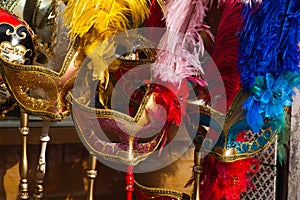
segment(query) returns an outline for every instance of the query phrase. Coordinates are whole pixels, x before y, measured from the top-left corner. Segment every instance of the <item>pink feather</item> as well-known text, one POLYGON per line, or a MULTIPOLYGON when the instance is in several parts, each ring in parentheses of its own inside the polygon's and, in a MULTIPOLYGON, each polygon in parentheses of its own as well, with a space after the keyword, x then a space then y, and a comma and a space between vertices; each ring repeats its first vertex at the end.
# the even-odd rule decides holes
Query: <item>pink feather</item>
POLYGON ((165 8, 166 13, 165 18, 167 31, 161 40, 158 46, 158 52, 156 62, 152 65, 154 79, 159 79, 166 82, 170 82, 175 85, 179 86, 182 80, 188 77, 194 76, 198 76, 203 73, 200 58, 204 52, 204 46, 203 41, 200 35, 201 32, 205 32, 212 36, 209 31, 209 27, 204 24, 203 22, 209 1, 201 0, 169 0, 165 8))

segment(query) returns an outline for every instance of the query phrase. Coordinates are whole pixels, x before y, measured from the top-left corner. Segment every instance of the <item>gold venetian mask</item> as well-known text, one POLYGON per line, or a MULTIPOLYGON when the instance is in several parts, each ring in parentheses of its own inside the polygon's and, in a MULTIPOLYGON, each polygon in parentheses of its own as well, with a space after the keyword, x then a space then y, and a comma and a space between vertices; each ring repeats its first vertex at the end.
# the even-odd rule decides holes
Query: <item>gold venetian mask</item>
MULTIPOLYGON (((55 71, 52 66, 46 66, 52 64, 49 62, 43 65, 36 62, 33 57, 39 53, 36 50, 35 36, 27 24, 15 15, 1 9, 1 20, 5 20, 1 24, 2 28, 0 45, 1 49, 0 53, 1 57, 0 62, 2 73, 6 83, 14 98, 18 103, 27 113, 41 116, 42 118, 54 120, 60 120, 69 114, 68 106, 65 97, 67 93, 72 87, 77 71, 76 62, 80 62, 80 55, 79 40, 77 40, 72 43, 68 53, 64 58, 62 66, 54 66, 55 69, 60 68, 60 70, 55 71)), ((49 56, 49 61, 56 59, 55 56, 49 56)), ((57 55, 59 58, 60 54, 57 55)))

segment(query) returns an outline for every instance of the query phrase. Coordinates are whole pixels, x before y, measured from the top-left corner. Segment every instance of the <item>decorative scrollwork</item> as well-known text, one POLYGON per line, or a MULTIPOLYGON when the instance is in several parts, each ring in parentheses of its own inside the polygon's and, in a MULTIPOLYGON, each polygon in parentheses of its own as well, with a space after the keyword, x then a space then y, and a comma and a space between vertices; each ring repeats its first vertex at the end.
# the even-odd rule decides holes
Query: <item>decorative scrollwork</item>
POLYGON ((13 10, 20 0, 4 0, 0 1, 0 7, 4 8, 11 11, 12 10, 13 10))
POLYGON ((11 35, 12 36, 15 38, 16 37, 21 40, 25 39, 27 35, 25 32, 21 32, 17 31, 19 27, 17 27, 12 30, 14 31, 12 31, 9 29, 6 30, 6 35, 9 36, 11 35))
POLYGON ((25 49, 27 48, 23 45, 17 44, 18 45, 13 45, 12 43, 5 41, 1 43, 0 44, 0 54, 3 58, 9 62, 19 64, 23 64, 27 61, 28 62, 30 61, 29 58, 26 58, 25 55, 28 54, 31 56, 33 53, 34 52, 30 49, 25 49))

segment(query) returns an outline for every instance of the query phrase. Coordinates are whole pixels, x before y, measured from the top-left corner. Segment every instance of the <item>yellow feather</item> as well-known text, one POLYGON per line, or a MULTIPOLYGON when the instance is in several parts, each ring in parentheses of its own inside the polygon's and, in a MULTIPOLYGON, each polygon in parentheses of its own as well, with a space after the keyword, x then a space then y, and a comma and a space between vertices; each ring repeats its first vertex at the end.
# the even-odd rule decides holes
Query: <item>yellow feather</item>
POLYGON ((92 0, 88 1, 84 0, 69 0, 67 5, 63 13, 64 21, 66 25, 70 31, 70 36, 74 38, 78 36, 87 39, 86 45, 93 40, 88 39, 84 36, 93 28, 97 31, 89 35, 89 37, 95 38, 97 37, 92 34, 96 34, 99 39, 96 39, 102 41, 120 32, 125 31, 131 28, 135 28, 142 24, 146 18, 149 14, 149 0, 92 0))
POLYGON ((131 28, 136 28, 140 26, 150 14, 149 7, 149 0, 89 0, 91 1, 83 0, 68 0, 67 6, 62 13, 65 25, 69 28, 69 34, 71 38, 80 37, 84 47, 84 52, 91 60, 87 67, 93 70, 92 80, 96 79, 100 80, 99 89, 99 101, 106 107, 107 102, 106 100, 109 96, 109 77, 108 66, 113 59, 114 58, 115 48, 113 43, 109 43, 109 39, 118 33, 123 32, 131 28))
POLYGON ((141 24, 141 22, 145 21, 146 17, 150 14, 149 7, 149 2, 144 0, 123 0, 125 5, 126 3, 130 12, 130 15, 132 19, 132 27, 136 28, 137 27, 141 24), (146 13, 143 15, 141 15, 141 13, 146 13))

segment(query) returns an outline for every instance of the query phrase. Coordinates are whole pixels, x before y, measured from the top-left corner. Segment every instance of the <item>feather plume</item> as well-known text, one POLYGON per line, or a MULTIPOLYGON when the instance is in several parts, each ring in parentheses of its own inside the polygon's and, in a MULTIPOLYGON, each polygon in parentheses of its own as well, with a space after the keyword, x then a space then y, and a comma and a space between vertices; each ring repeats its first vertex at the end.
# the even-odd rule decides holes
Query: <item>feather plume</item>
POLYGON ((295 87, 300 87, 300 52, 298 47, 300 40, 300 0, 264 0, 261 4, 250 7, 249 5, 244 7, 245 25, 243 30, 240 35, 240 52, 239 69, 241 73, 241 80, 245 89, 251 91, 251 95, 245 102, 244 107, 247 112, 247 121, 254 131, 258 132, 261 128, 263 124, 263 119, 268 118, 271 122, 272 128, 278 130, 278 138, 279 150, 278 154, 280 162, 284 162, 285 156, 285 149, 289 137, 288 126, 288 120, 284 111, 286 106, 291 106, 295 87))
POLYGON ((116 48, 112 38, 117 34, 125 31, 131 28, 136 28, 143 24, 149 13, 149 0, 93 0, 89 1, 75 0, 69 0, 65 9, 62 13, 66 25, 69 29, 69 36, 74 39, 78 37, 81 39, 81 43, 84 54, 89 58, 89 63, 85 63, 90 70, 92 70, 93 77, 89 77, 87 74, 83 75, 85 78, 85 84, 90 85, 92 81, 100 81, 98 88, 98 98, 102 107, 109 108, 108 101, 111 91, 111 84, 109 81, 109 75, 108 68, 110 63, 107 61, 111 61, 115 59, 115 52, 116 48))
POLYGON ((285 121, 283 122, 276 122, 284 125, 281 126, 281 130, 279 132, 277 142, 278 140, 277 151, 278 159, 281 165, 285 162, 287 154, 287 150, 289 147, 289 143, 288 143, 290 139, 291 133, 289 130, 290 130, 290 116, 289 114, 285 114, 284 119, 281 119, 285 121))
POLYGON ((87 1, 73 0, 69 0, 67 5, 65 9, 62 13, 65 21, 66 26, 70 29, 70 37, 75 38, 78 36, 84 39, 86 54, 90 53, 92 49, 89 45, 93 44, 95 46, 104 40, 109 38, 120 32, 125 31, 130 28, 135 28, 142 24, 145 20, 149 14, 149 4, 148 0, 97 0, 87 1))
POLYGON ((203 41, 200 35, 202 31, 209 33, 209 27, 205 25, 203 21, 207 10, 208 2, 198 0, 169 0, 165 7, 165 15, 167 31, 161 40, 158 46, 158 53, 156 62, 152 65, 153 74, 154 78, 164 81, 173 83, 175 85, 179 85, 183 79, 203 73, 203 70, 199 58, 204 54, 204 48, 203 41))
POLYGON ((162 2, 159 1, 161 0, 152 0, 152 2, 149 9, 150 9, 150 14, 148 18, 146 19, 145 24, 146 27, 165 27, 165 22, 163 18, 164 18, 163 10, 164 8, 162 2))
POLYGON ((254 158, 249 158, 240 160, 233 162, 221 162, 214 158, 208 155, 204 158, 203 167, 203 176, 201 176, 201 180, 202 184, 200 189, 201 195, 200 199, 211 200, 224 200, 222 199, 231 200, 239 200, 241 193, 246 192, 250 188, 254 188, 252 181, 252 177, 258 172, 260 165, 258 160, 254 158))
MULTIPOLYGON (((241 11, 242 5, 238 3, 238 0, 226 0, 226 2, 222 2, 219 6, 223 7, 223 12, 219 23, 214 46, 215 46, 212 54, 212 58, 214 62, 217 66, 222 76, 226 90, 227 102, 229 108, 235 96, 239 89, 240 85, 240 80, 236 62, 237 62, 238 54, 237 56, 239 40, 238 42, 237 32, 240 27, 242 23, 241 11)), ((204 76, 208 81, 212 81, 215 83, 217 81, 213 81, 215 79, 215 74, 208 73, 204 76)), ((219 89, 218 85, 214 85, 215 86, 210 88, 210 92, 214 94, 218 94, 219 89)), ((188 181, 185 186, 187 187, 193 184, 195 177, 193 173, 191 177, 188 181)), ((203 129, 203 127, 199 127, 203 129)), ((209 71, 209 65, 208 68, 209 71)), ((218 107, 218 105, 215 106, 218 107)))
MULTIPOLYGON (((238 41, 237 33, 243 22, 241 14, 242 5, 238 3, 238 0, 227 0, 227 2, 221 5, 225 8, 224 9, 219 23, 215 41, 215 46, 212 54, 212 58, 218 69, 223 79, 226 92, 227 108, 231 105, 240 87, 240 78, 239 73, 237 69, 238 54, 239 39, 238 41)), ((210 88, 212 94, 219 94, 218 91, 219 88, 217 84, 210 88)), ((206 73, 206 77, 208 81, 214 79, 215 74, 206 73)), ((219 86, 223 88, 223 85, 219 86)), ((218 107, 218 105, 215 106, 218 107)))
MULTIPOLYGON (((160 6, 163 12, 164 12, 164 0, 152 0, 152 2, 155 2, 160 6)), ((153 4, 154 3, 152 3, 152 4, 153 4)))
POLYGON ((300 28, 299 17, 300 2, 297 0, 284 1, 286 0, 264 0, 262 3, 254 7, 246 6, 244 8, 245 25, 240 35, 240 51, 239 69, 241 73, 241 80, 245 89, 249 90, 253 85, 255 81, 255 77, 269 73, 276 76, 286 71, 290 71, 298 73, 300 72, 299 65, 299 51, 297 45, 300 40, 299 32, 300 28))

